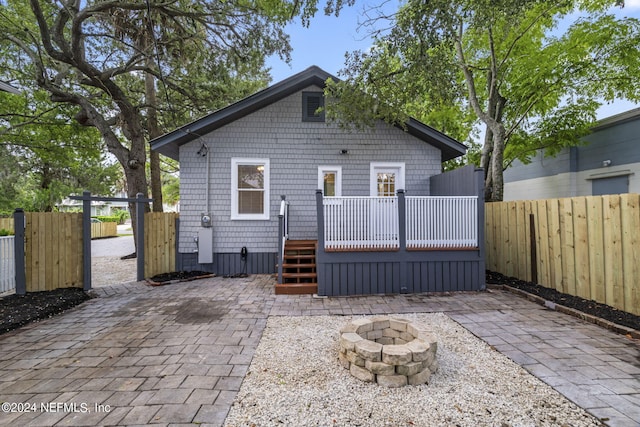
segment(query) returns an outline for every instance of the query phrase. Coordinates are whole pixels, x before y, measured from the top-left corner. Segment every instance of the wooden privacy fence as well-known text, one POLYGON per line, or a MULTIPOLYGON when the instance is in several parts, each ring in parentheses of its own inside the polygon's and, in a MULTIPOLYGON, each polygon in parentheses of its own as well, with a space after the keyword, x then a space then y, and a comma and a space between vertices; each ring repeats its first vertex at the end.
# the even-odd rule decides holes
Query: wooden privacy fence
POLYGON ((117 237, 117 222, 101 222, 99 223, 91 223, 91 239, 110 237, 117 237))
POLYGON ((0 230, 7 230, 13 232, 14 227, 13 224, 13 218, 0 218, 0 230))
POLYGON ((179 215, 175 213, 150 212, 145 214, 144 223, 144 277, 148 278, 156 275, 175 271, 176 267, 176 252, 177 232, 176 221, 179 215))
POLYGON ((83 287, 82 214, 78 213, 33 213, 25 212, 25 255, 26 291, 31 292, 51 290, 70 287, 83 287))
MULTIPOLYGON (((113 237, 117 236, 117 222, 102 222, 100 223, 91 223, 91 235, 92 239, 96 238, 113 237)), ((5 229, 13 232, 14 228, 14 222, 13 218, 0 218, 0 230, 5 229)), ((54 216, 59 213, 53 213, 54 216)))
POLYGON ((569 294, 603 303, 627 312, 640 315, 640 194, 623 194, 554 199, 490 203, 485 203, 486 268, 519 279, 533 282, 569 294))

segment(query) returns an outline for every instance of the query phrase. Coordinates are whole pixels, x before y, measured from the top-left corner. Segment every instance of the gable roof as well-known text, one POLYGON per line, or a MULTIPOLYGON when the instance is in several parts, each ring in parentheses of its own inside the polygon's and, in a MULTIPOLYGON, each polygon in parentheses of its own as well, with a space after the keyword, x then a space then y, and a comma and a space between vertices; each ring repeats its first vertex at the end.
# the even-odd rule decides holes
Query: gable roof
POLYGON ((8 92, 11 93, 16 94, 20 94, 20 91, 16 88, 7 83, 0 81, 0 91, 8 92))
MULTIPOLYGON (((325 88, 325 83, 328 78, 338 81, 339 79, 316 66, 312 66, 301 72, 239 101, 183 126, 171 132, 150 141, 151 149, 179 161, 179 147, 197 138, 282 99, 298 91, 313 85, 325 88)), ((466 148, 463 144, 422 123, 417 120, 410 118, 405 125, 408 133, 441 150, 443 161, 451 159, 465 154, 466 148)))

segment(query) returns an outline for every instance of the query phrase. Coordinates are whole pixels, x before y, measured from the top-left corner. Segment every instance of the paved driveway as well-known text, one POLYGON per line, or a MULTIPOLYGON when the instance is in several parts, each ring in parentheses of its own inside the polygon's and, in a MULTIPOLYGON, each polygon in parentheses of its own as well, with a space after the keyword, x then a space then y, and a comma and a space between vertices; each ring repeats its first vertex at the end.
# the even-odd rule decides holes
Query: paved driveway
POLYGON ((57 317, 0 336, 0 400, 17 412, 0 411, 0 425, 95 425, 186 424, 221 425, 243 380, 269 315, 309 315, 444 312, 582 407, 614 426, 637 426, 640 419, 640 351, 638 343, 577 319, 549 310, 506 292, 496 291, 445 296, 409 295, 318 299, 307 296, 273 296, 273 279, 268 276, 252 276, 246 279, 214 278, 153 288, 137 283, 97 289, 101 296, 57 317))

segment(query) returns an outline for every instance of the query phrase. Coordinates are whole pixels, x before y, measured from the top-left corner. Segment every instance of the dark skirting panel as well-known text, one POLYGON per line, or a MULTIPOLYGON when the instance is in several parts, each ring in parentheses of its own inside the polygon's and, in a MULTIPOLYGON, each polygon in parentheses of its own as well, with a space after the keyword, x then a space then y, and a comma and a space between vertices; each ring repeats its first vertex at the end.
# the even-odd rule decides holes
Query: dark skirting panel
POLYGON ((209 264, 198 264, 198 253, 177 253, 178 263, 178 269, 182 271, 195 271, 197 270, 211 272, 219 276, 231 276, 244 273, 249 274, 274 274, 276 271, 276 253, 259 253, 249 252, 245 262, 239 253, 213 253, 213 263, 209 264))
POLYGON ((473 291, 485 290, 485 264, 477 249, 467 251, 411 251, 379 252, 356 252, 326 253, 319 254, 318 265, 318 295, 335 296, 409 293, 473 291))

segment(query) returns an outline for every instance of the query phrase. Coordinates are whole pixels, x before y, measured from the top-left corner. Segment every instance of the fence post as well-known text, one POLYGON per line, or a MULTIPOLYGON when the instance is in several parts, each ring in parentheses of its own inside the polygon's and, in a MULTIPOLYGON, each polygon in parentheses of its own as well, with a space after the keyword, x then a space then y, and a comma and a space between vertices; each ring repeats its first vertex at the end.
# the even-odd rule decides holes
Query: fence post
POLYGON ((15 275, 16 295, 26 295, 26 282, 25 259, 25 214, 22 208, 16 208, 13 215, 14 221, 14 246, 15 268, 15 275))
POLYGON ((83 212, 82 223, 83 245, 83 288, 85 292, 91 290, 92 286, 91 280, 92 276, 91 265, 91 193, 88 191, 83 191, 83 212))
POLYGON ((140 199, 136 201, 136 219, 137 257, 137 281, 144 280, 145 271, 144 270, 144 218, 145 214, 144 203, 141 199, 145 196, 141 193, 137 193, 136 198, 140 199))
POLYGON ((537 258, 536 235, 535 218, 534 214, 530 214, 529 217, 530 238, 531 264, 531 278, 533 283, 538 283, 537 270, 537 258))

